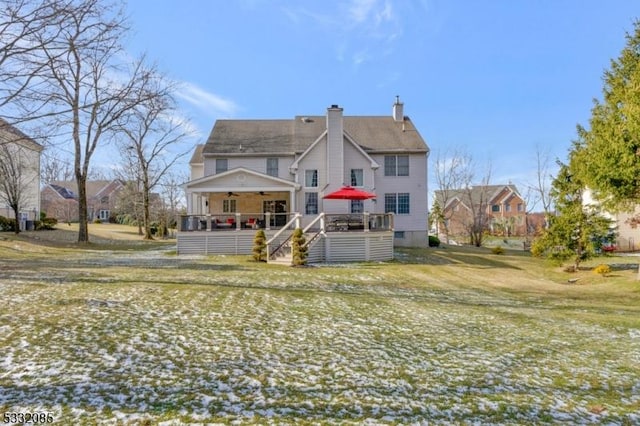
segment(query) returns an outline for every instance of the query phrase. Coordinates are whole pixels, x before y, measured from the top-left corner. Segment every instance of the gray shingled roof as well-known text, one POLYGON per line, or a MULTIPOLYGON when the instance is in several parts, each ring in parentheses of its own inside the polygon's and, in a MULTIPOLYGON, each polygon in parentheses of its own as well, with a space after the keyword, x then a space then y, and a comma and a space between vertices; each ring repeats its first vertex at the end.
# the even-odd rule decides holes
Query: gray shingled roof
MULTIPOLYGON (((493 200, 490 199, 495 196, 499 191, 506 187, 513 191, 516 195, 521 196, 515 184, 507 184, 501 185, 490 185, 482 186, 484 185, 472 186, 471 189, 470 194, 474 204, 478 205, 482 202, 487 203, 493 200)), ((468 192, 464 189, 455 189, 451 191, 450 189, 448 203, 456 197, 464 202, 468 199, 468 192)), ((438 200, 441 205, 444 199, 444 192, 440 190, 436 190, 434 193, 436 200, 438 200)))
MULTIPOLYGON (((298 116, 291 120, 217 120, 202 153, 206 155, 224 154, 228 155, 249 154, 301 153, 320 137, 326 129, 326 116, 298 116)), ((344 131, 367 152, 392 152, 398 150, 417 152, 428 152, 428 147, 411 121, 407 117, 403 122, 395 122, 391 116, 344 116, 344 131)))

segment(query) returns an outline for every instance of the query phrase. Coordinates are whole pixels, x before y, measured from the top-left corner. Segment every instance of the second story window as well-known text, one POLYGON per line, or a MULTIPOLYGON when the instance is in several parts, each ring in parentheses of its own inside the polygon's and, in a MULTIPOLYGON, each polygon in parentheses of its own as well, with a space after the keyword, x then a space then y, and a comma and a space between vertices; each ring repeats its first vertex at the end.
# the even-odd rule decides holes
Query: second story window
POLYGON ((492 212, 500 212, 500 206, 501 205, 496 204, 492 205, 492 212))
POLYGON ((314 169, 315 170, 306 170, 305 173, 305 187, 318 187, 318 171, 314 169))
POLYGON ((216 159, 216 174, 223 173, 221 172, 226 172, 228 169, 228 160, 226 159, 216 159))
POLYGON ((278 158, 267 158, 267 162, 266 169, 267 175, 277 177, 279 172, 278 167, 278 158))
POLYGON ((409 155, 393 155, 389 156, 384 156, 384 172, 385 176, 409 176, 409 155))
POLYGON ((305 214, 318 214, 318 193, 314 192, 309 192, 305 193, 305 214))
POLYGON ((354 187, 362 187, 364 186, 363 179, 363 169, 351 169, 350 176, 350 185, 354 187))

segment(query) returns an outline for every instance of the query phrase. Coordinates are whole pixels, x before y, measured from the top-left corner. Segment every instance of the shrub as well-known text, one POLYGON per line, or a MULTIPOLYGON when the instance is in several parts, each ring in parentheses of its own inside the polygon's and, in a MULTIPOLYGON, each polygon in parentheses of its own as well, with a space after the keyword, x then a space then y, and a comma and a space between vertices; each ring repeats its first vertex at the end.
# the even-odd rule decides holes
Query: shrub
POLYGON ((97 218, 92 222, 95 224, 100 224, 103 222, 98 218, 97 218))
POLYGON ((39 230, 51 230, 55 229, 56 224, 57 225, 58 221, 56 218, 46 217, 42 217, 40 221, 36 221, 36 229, 39 230))
POLYGON ((294 266, 299 266, 306 265, 307 259, 307 248, 305 245, 306 240, 304 236, 303 232, 301 228, 296 228, 293 234, 292 239, 292 256, 293 254, 292 262, 294 266))
POLYGON ((491 249, 492 253, 496 255, 501 255, 505 253, 505 251, 503 247, 501 246, 496 246, 491 249))
POLYGON ((15 231, 16 222, 15 219, 5 218, 7 217, 0 216, 0 231, 4 231, 13 232, 15 231))
POLYGON ((439 247, 440 243, 440 241, 438 237, 433 235, 429 235, 428 238, 428 243, 429 247, 439 247))
POLYGON ((595 267, 593 272, 602 276, 602 277, 606 277, 611 271, 611 269, 609 265, 603 264, 601 264, 595 267))
POLYGON ((256 233, 253 242, 253 247, 252 251, 253 253, 253 257, 255 261, 266 261, 266 235, 263 229, 259 229, 256 233))

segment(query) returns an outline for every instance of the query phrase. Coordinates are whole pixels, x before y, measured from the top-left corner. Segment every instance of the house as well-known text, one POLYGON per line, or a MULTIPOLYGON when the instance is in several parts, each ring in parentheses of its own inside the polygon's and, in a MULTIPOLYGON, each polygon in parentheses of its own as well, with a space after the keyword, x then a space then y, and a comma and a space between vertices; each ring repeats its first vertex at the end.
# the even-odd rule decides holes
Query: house
MULTIPOLYGON (((44 186, 41 192, 42 204, 42 211, 46 212, 47 216, 56 218, 62 222, 78 221, 77 181, 54 181, 44 186)), ((86 182, 87 200, 87 210, 88 220, 91 221, 98 219, 102 221, 109 221, 112 217, 115 211, 118 200, 118 197, 125 186, 125 182, 119 179, 112 180, 98 180, 86 182)))
POLYGON ((449 237, 466 237, 474 217, 479 218, 485 228, 493 235, 506 236, 523 236, 527 234, 526 211, 526 203, 514 184, 503 184, 501 185, 480 185, 471 187, 467 189, 459 189, 446 191, 442 190, 435 191, 435 200, 441 207, 444 223, 438 224, 438 232, 446 237, 446 229, 449 237))
POLYGON ((3 181, 0 187, 0 216, 15 218, 14 210, 10 206, 13 200, 17 200, 19 208, 19 219, 22 229, 32 225, 34 220, 39 220, 40 212, 40 170, 41 154, 43 147, 18 129, 0 118, 0 177, 3 181))
MULTIPOLYGON (((612 221, 612 231, 615 231, 616 237, 614 246, 616 251, 625 252, 632 252, 640 249, 640 234, 639 230, 640 206, 635 206, 632 210, 615 212, 607 211, 601 211, 602 215, 612 221)), ((583 193, 583 206, 599 206, 600 203, 595 199, 591 190, 587 188, 583 193)))
POLYGON ((55 218, 60 222, 73 222, 77 221, 78 215, 78 211, 77 194, 65 187, 55 183, 49 183, 44 186, 41 191, 41 196, 42 210, 49 217, 55 218))
MULTIPOLYGON (((282 228, 296 217, 301 227, 310 226, 321 215, 340 215, 344 219, 358 218, 361 224, 365 215, 389 215, 392 219, 391 240, 398 246, 427 246, 427 160, 429 149, 411 120, 404 114, 403 105, 397 97, 389 116, 346 116, 338 105, 329 106, 325 116, 297 116, 292 119, 270 120, 217 120, 206 143, 196 147, 190 162, 192 180, 185 184, 188 217, 182 218, 182 231, 193 217, 214 217, 213 225, 234 223, 235 216, 255 220, 258 226, 267 229, 282 228), (345 185, 375 194, 375 198, 363 200, 330 200, 323 197, 345 185)), ((371 230, 368 223, 362 227, 371 230)), ((242 230, 239 223, 234 229, 242 230)), ((380 217, 381 222, 390 220, 380 217)))

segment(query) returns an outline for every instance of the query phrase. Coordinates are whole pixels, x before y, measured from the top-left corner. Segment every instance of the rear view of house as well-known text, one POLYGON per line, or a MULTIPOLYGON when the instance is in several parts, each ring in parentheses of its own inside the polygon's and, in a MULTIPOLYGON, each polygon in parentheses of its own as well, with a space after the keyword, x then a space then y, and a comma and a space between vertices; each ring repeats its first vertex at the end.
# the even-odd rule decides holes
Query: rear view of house
MULTIPOLYGON (((404 115, 402 103, 397 99, 389 116, 347 116, 338 105, 329 106, 324 116, 304 115, 282 120, 217 120, 206 144, 196 147, 191 162, 191 181, 185 184, 189 217, 181 220, 183 232, 193 229, 192 220, 197 217, 196 223, 205 222, 208 215, 213 218, 209 231, 230 226, 242 231, 250 220, 265 229, 279 229, 296 215, 302 227, 308 226, 322 214, 340 216, 345 220, 364 221, 364 215, 388 215, 393 218, 388 227, 396 246, 427 246, 427 167, 428 147, 410 119, 404 115), (375 194, 375 198, 363 200, 331 200, 323 197, 346 185, 375 194), (234 226, 236 214, 243 223, 234 226)), ((377 223, 367 221, 367 230, 374 229, 377 223)), ((380 223, 389 220, 375 216, 380 223)))

